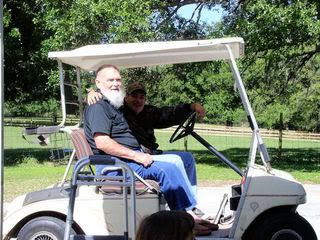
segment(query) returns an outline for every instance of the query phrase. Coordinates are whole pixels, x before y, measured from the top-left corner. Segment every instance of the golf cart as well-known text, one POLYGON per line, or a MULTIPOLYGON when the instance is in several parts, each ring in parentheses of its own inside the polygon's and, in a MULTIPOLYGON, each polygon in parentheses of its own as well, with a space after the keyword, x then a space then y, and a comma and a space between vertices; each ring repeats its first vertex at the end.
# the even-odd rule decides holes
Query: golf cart
POLYGON ((213 232, 211 236, 197 237, 197 239, 271 239, 275 240, 286 239, 304 239, 313 240, 317 239, 314 231, 309 223, 296 212, 298 205, 306 202, 306 193, 302 185, 286 172, 272 169, 268 153, 261 136, 241 78, 235 60, 244 54, 244 43, 242 38, 224 38, 219 39, 164 42, 153 42, 99 45, 89 45, 71 51, 49 52, 49 58, 57 59, 59 67, 62 111, 63 118, 59 126, 51 127, 41 127, 34 129, 32 134, 49 134, 57 131, 70 133, 72 138, 76 133, 74 144, 75 148, 72 154, 62 181, 56 185, 40 191, 28 193, 13 200, 5 210, 4 223, 4 233, 5 239, 15 238, 19 240, 42 239, 69 239, 69 234, 74 235, 74 239, 99 239, 99 236, 106 236, 100 239, 121 239, 116 237, 122 235, 124 239, 135 239, 136 227, 144 216, 151 214, 165 208, 165 203, 160 193, 155 192, 153 187, 145 181, 141 180, 148 190, 136 195, 136 185, 132 182, 127 182, 125 175, 131 175, 131 179, 136 175, 120 162, 110 162, 106 159, 97 159, 91 156, 90 150, 79 129, 80 125, 72 126, 66 126, 67 110, 67 104, 76 104, 67 101, 65 97, 65 86, 72 87, 78 94, 78 103, 81 121, 82 106, 81 71, 94 71, 103 64, 112 64, 122 68, 131 68, 167 64, 221 60, 228 61, 252 130, 252 137, 248 161, 245 169, 241 170, 231 161, 218 151, 194 131, 195 115, 190 116, 185 123, 178 127, 171 138, 170 143, 188 135, 193 136, 224 163, 233 169, 239 176, 239 184, 231 186, 232 197, 226 195, 222 200, 214 221, 221 224, 221 215, 228 200, 232 214, 229 220, 220 225, 219 230, 213 232), (124 176, 117 179, 108 179, 83 170, 85 166, 97 163, 100 160, 110 164, 111 169, 115 167, 122 169, 124 176), (75 84, 66 83, 63 65, 70 65, 76 67, 76 79, 75 84), (104 189, 104 185, 121 186, 121 194, 111 193, 104 189), (78 160, 75 165, 71 181, 66 181, 70 167, 76 156, 78 160), (260 155, 262 165, 255 164, 257 150, 260 155), (84 238, 76 238, 80 235, 84 238))

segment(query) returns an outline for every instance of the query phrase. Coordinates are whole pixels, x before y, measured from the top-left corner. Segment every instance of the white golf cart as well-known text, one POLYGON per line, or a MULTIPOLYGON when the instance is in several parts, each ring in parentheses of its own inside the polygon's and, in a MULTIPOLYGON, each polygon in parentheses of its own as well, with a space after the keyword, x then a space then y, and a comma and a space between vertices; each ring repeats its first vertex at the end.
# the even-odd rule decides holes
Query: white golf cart
MULTIPOLYGON (((218 39, 187 41, 130 43, 126 44, 91 45, 85 46, 71 51, 50 52, 49 57, 57 60, 59 65, 62 111, 63 119, 60 125, 55 127, 40 127, 33 130, 33 134, 39 134, 61 131, 71 133, 80 126, 67 127, 65 123, 67 116, 66 107, 69 103, 65 98, 65 86, 77 88, 80 113, 82 113, 81 71, 94 71, 103 64, 112 64, 122 68, 130 68, 168 64, 221 60, 227 60, 229 64, 252 130, 252 139, 247 167, 241 170, 212 146, 193 131, 195 117, 191 116, 183 125, 179 126, 171 138, 171 142, 189 134, 194 137, 223 162, 232 168, 239 176, 239 184, 232 187, 232 196, 223 198, 215 220, 219 224, 227 200, 229 200, 232 214, 231 219, 220 225, 219 230, 213 232, 211 236, 197 237, 197 239, 264 239, 268 240, 293 239, 317 240, 315 232, 307 221, 296 212, 297 206, 306 202, 306 193, 302 185, 286 172, 277 170, 271 168, 268 152, 259 133, 259 129, 238 70, 235 59, 244 54, 244 43, 242 38, 223 38, 218 39), (76 67, 76 84, 65 83, 64 63, 76 67), (255 164, 257 150, 260 155, 263 165, 255 164)), ((93 181, 102 178, 90 173, 80 173, 85 165, 97 163, 97 159, 89 157, 90 153, 81 154, 74 150, 61 183, 43 190, 26 194, 13 200, 5 210, 4 223, 4 239, 16 238, 20 240, 43 239, 50 239, 54 240, 69 239, 69 234, 74 235, 73 239, 135 239, 136 224, 146 215, 164 209, 165 203, 161 195, 148 191, 143 194, 127 194, 126 188, 131 188, 131 193, 135 193, 135 184, 126 181, 124 176, 118 183, 124 188, 121 194, 111 194, 106 191, 102 191, 97 186, 106 184, 117 185, 115 180, 93 181), (73 174, 70 194, 70 183, 66 181, 68 170, 76 153, 80 159, 77 163, 73 174), (123 238, 116 237, 122 234, 123 238)), ((110 165, 122 168, 125 174, 134 175, 131 171, 117 162, 109 162, 110 165)))

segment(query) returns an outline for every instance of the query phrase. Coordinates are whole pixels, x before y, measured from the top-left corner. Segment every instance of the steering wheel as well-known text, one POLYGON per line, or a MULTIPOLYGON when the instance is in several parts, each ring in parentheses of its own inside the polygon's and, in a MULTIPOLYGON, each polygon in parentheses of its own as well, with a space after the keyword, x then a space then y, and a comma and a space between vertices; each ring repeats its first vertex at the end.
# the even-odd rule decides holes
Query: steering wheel
POLYGON ((172 136, 170 138, 169 142, 172 143, 188 135, 193 131, 195 122, 196 120, 196 112, 192 112, 185 122, 181 123, 174 132, 172 136))

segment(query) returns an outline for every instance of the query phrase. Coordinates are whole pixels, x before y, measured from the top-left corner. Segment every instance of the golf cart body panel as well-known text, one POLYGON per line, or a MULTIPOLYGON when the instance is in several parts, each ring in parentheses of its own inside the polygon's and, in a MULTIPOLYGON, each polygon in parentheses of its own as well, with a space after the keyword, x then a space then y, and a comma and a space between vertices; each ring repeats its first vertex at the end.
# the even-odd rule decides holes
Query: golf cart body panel
POLYGON ((4 226, 3 233, 4 239, 9 239, 15 235, 11 235, 16 231, 16 228, 20 228, 19 226, 25 222, 25 219, 29 219, 29 216, 37 215, 41 215, 42 212, 48 212, 65 215, 66 211, 66 204, 68 199, 66 198, 62 199, 48 200, 36 202, 26 205, 24 204, 26 196, 25 194, 14 199, 6 209, 6 212, 4 218, 4 226))
MULTIPOLYGON (((306 194, 304 188, 288 173, 271 168, 269 155, 261 137, 258 126, 246 93, 235 59, 244 55, 244 42, 242 38, 224 38, 219 39, 184 41, 132 43, 120 44, 91 45, 68 51, 50 52, 48 57, 57 60, 59 67, 62 116, 59 131, 69 132, 73 129, 78 128, 79 124, 73 127, 65 126, 66 114, 65 84, 64 63, 76 67, 76 84, 72 86, 77 89, 79 105, 80 121, 82 120, 82 106, 81 71, 94 71, 104 64, 111 64, 121 68, 129 68, 168 64, 220 60, 226 60, 229 64, 252 131, 251 145, 246 170, 242 171, 213 149, 218 158, 238 173, 242 178, 240 184, 232 187, 237 190, 230 199, 230 207, 232 199, 233 221, 220 227, 218 231, 213 232, 211 236, 203 237, 197 237, 197 239, 241 239, 246 231, 259 219, 263 218, 267 212, 282 208, 294 211, 298 205, 306 202, 306 194), (255 165, 257 151, 259 153, 263 166, 255 165)), ((78 189, 75 205, 74 220, 84 234, 92 235, 118 233, 123 232, 124 219, 119 213, 123 207, 122 202, 119 196, 109 196, 97 193, 95 186, 81 185, 78 189)), ((20 197, 12 202, 6 214, 4 223, 6 235, 20 222, 39 211, 58 212, 65 220, 68 202, 66 198, 40 201, 23 206, 24 197, 20 197)), ((164 208, 161 200, 154 194, 137 196, 136 200, 137 208, 136 216, 138 222, 144 216, 158 211, 164 208)), ((69 168, 75 154, 74 151, 67 168, 69 168)), ((67 169, 61 185, 65 182, 68 171, 67 169)), ((128 206, 129 213, 133 215, 131 208, 128 206)))
MULTIPOLYGON (((125 220, 121 213, 123 210, 122 199, 122 195, 113 193, 111 194, 106 194, 99 192, 95 186, 89 186, 83 185, 78 188, 77 195, 77 199, 74 212, 74 223, 80 228, 82 232, 88 235, 98 235, 121 234, 123 231, 123 223, 125 220)), ((67 212, 69 198, 65 197, 52 199, 42 200, 26 204, 27 195, 23 195, 14 199, 6 209, 4 221, 4 239, 10 239, 12 233, 17 231, 20 229, 15 229, 20 223, 24 223, 36 216, 48 215, 65 220, 67 212)), ((160 203, 161 200, 156 194, 148 193, 137 196, 136 215, 137 222, 140 222, 143 217, 164 208, 164 203, 160 203)), ((129 204, 128 210, 131 215, 132 211, 129 204)), ((61 187, 57 187, 56 190, 61 192, 61 187)), ((39 194, 40 190, 34 193, 39 194)))
POLYGON ((238 207, 242 210, 236 212, 234 224, 230 232, 229 237, 240 240, 244 233, 257 217, 262 217, 264 213, 266 213, 274 209, 280 212, 281 208, 295 210, 299 204, 304 204, 306 201, 306 192, 302 185, 298 182, 289 174, 283 171, 273 169, 270 173, 267 171, 264 166, 258 165, 254 165, 247 169, 247 173, 244 179, 246 181, 242 186, 242 192, 238 207))
MULTIPOLYGON (((300 183, 295 180, 292 175, 286 172, 279 170, 273 169, 268 173, 263 166, 255 165, 248 170, 247 177, 253 179, 254 177, 254 181, 250 181, 250 188, 248 189, 247 196, 263 195, 267 196, 271 195, 276 196, 298 196, 296 197, 306 196, 305 190, 300 183), (269 187, 265 183, 267 180, 269 187)), ((300 204, 306 202, 299 202, 300 204)))
POLYGON ((23 205, 28 205, 32 203, 41 201, 45 200, 66 198, 68 197, 66 193, 64 192, 66 189, 67 188, 48 187, 46 189, 29 193, 26 194, 23 205))

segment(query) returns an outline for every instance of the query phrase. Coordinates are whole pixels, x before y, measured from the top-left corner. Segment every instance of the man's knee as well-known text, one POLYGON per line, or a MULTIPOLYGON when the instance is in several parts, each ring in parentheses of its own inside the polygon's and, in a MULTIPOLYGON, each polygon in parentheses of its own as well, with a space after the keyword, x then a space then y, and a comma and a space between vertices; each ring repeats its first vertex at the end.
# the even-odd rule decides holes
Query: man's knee
POLYGON ((172 161, 175 165, 179 166, 183 166, 183 162, 181 157, 177 155, 171 155, 171 160, 172 158, 171 163, 172 161))
POLYGON ((167 153, 160 155, 162 159, 164 159, 166 160, 162 162, 166 162, 174 164, 178 166, 183 166, 183 162, 181 157, 178 154, 172 153, 169 154, 167 153))
POLYGON ((180 170, 179 166, 181 165, 183 167, 182 161, 181 161, 180 157, 179 157, 175 159, 177 159, 177 161, 174 161, 172 157, 172 161, 168 162, 154 162, 156 169, 161 173, 165 174, 165 175, 169 174, 174 175, 180 170), (180 160, 180 164, 179 162, 180 160))
POLYGON ((179 152, 178 154, 181 158, 184 163, 189 164, 195 164, 195 160, 192 154, 193 153, 187 152, 179 152))

